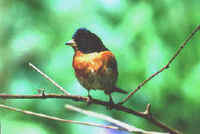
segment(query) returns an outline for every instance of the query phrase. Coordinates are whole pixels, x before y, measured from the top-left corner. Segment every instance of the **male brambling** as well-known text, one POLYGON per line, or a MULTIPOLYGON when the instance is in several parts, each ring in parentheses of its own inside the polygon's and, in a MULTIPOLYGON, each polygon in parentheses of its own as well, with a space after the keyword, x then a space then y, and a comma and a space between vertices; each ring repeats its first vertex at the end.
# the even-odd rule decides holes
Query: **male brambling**
POLYGON ((105 94, 109 95, 110 101, 110 103, 114 103, 113 102, 111 95, 112 92, 117 92, 127 94, 127 92, 117 87, 116 86, 116 82, 118 77, 118 73, 117 64, 115 57, 112 52, 107 49, 104 45, 100 38, 96 35, 88 30, 84 28, 79 28, 74 34, 72 38, 73 39, 69 41, 65 44, 71 46, 74 50, 75 53, 73 57, 73 66, 75 73, 76 76, 81 85, 88 90, 88 96, 90 100, 91 98, 89 91, 92 89, 104 90, 105 94))

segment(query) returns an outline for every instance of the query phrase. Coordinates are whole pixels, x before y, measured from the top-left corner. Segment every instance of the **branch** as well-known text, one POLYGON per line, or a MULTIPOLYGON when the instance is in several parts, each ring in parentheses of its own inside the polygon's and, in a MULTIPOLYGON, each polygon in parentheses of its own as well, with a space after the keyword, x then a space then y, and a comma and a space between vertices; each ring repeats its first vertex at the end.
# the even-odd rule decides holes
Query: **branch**
MULTIPOLYGON (((160 128, 166 131, 170 132, 170 134, 180 134, 180 132, 176 131, 176 130, 169 127, 155 118, 151 115, 146 113, 147 112, 139 112, 123 106, 119 104, 112 104, 112 109, 113 109, 127 113, 138 116, 142 118, 147 120, 160 128)), ((32 95, 14 95, 4 94, 0 94, 0 98, 7 99, 44 99, 51 98, 68 99, 72 99, 72 100, 84 102, 88 103, 88 97, 79 96, 69 95, 50 94, 32 95)), ((111 104, 108 102, 99 100, 92 98, 91 100, 91 104, 95 104, 102 105, 106 107, 111 104)), ((146 109, 145 111, 147 111, 146 109)))
POLYGON ((64 94, 69 95, 71 94, 68 92, 62 87, 58 84, 52 79, 48 76, 35 66, 31 63, 29 61, 29 66, 31 67, 42 75, 42 76, 48 80, 59 89, 60 89, 64 94))
POLYGON ((131 99, 129 98, 133 95, 142 87, 149 81, 163 71, 169 68, 170 65, 175 59, 186 45, 192 38, 196 33, 197 32, 200 30, 200 24, 199 26, 194 29, 194 30, 186 39, 182 44, 178 50, 176 52, 165 66, 155 73, 153 74, 148 78, 138 85, 139 86, 130 93, 129 94, 127 97, 122 100, 119 104, 123 104, 129 100, 127 99, 131 99))
MULTIPOLYGON (((117 104, 113 104, 112 107, 113 109, 136 115, 137 116, 141 117, 147 120, 166 131, 170 132, 170 134, 180 134, 180 132, 179 132, 174 129, 170 128, 166 125, 155 118, 152 114, 150 110, 150 105, 147 105, 145 112, 138 112, 129 108, 122 106, 121 104, 125 103, 128 99, 142 87, 149 81, 163 71, 167 69, 179 54, 186 45, 198 31, 199 29, 200 31, 200 24, 186 39, 180 47, 176 52, 165 66, 145 80, 141 83, 140 83, 138 87, 131 92, 123 101, 117 104)), ((44 94, 44 93, 41 95, 16 95, 0 94, 0 97, 6 99, 37 99, 54 98, 71 99, 76 101, 80 101, 87 102, 88 98, 89 97, 76 96, 70 95, 65 89, 60 86, 54 81, 49 77, 33 65, 34 64, 29 63, 30 66, 48 80, 61 90, 61 91, 65 93, 65 95, 51 94, 44 94)), ((107 102, 95 99, 94 100, 93 98, 91 103, 106 106, 110 104, 111 103, 107 102)))
POLYGON ((95 123, 83 122, 79 121, 67 120, 60 118, 52 116, 47 115, 45 114, 37 113, 29 111, 16 108, 0 104, 0 108, 6 109, 12 111, 20 112, 25 114, 34 116, 43 118, 53 120, 62 122, 67 123, 77 124, 82 125, 93 126, 95 127, 106 128, 118 130, 122 130, 123 129, 116 126, 107 125, 103 125, 95 123))
POLYGON ((100 119, 104 120, 116 125, 121 127, 126 130, 126 131, 131 132, 142 134, 170 134, 168 133, 163 133, 150 131, 146 131, 135 127, 136 126, 130 125, 128 124, 112 118, 108 116, 98 113, 91 111, 86 110, 70 105, 66 104, 68 105, 65 105, 66 108, 70 110, 84 114, 90 116, 100 119))

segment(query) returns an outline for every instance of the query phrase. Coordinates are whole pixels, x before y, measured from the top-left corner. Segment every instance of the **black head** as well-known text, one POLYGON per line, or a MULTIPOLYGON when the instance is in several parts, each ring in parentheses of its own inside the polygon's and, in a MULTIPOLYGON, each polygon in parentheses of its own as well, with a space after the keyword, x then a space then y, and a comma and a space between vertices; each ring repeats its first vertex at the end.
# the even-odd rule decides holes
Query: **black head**
POLYGON ((95 52, 105 51, 108 50, 103 44, 103 43, 99 37, 85 28, 80 28, 74 33, 73 37, 72 37, 76 44, 78 49, 79 50, 84 53, 88 53, 95 52))

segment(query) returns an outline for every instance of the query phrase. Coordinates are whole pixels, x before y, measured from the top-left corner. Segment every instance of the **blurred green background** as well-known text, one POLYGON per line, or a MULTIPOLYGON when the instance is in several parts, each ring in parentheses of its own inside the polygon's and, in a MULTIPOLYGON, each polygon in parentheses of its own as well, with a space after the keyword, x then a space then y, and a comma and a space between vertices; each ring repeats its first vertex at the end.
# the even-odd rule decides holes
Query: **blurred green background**
MULTIPOLYGON (((73 94, 86 96, 87 92, 80 86, 73 73, 72 65, 73 49, 64 45, 66 41, 70 40, 75 30, 81 27, 85 27, 100 36, 104 43, 115 55, 118 61, 119 73, 118 86, 129 91, 134 88, 146 78, 166 64, 173 54, 188 35, 200 22, 199 10, 200 0, 165 0, 161 1, 147 0, 88 0, 88 1, 76 0, 70 1, 62 0, 0 0, 0 93, 19 94, 38 94, 37 89, 45 88, 47 93, 61 93, 54 86, 29 67, 27 63, 31 62, 45 72, 57 82, 73 94)), ((152 103, 152 111, 158 119, 175 128, 185 133, 198 133, 200 129, 199 125, 200 121, 200 117, 199 113, 200 109, 200 82, 199 84, 200 76, 200 34, 198 33, 176 59, 169 69, 165 71, 152 80, 133 96, 126 105, 138 111, 144 111, 146 104, 152 103)), ((87 109, 105 114, 147 130, 161 131, 150 123, 138 117, 120 112, 114 110, 110 111, 101 106, 93 105, 87 107, 85 103, 75 102, 68 100, 51 99, 39 100, 6 100, 0 99, 0 103, 24 109, 68 119, 95 122, 104 124, 108 123, 82 115, 78 113, 68 111, 64 108, 64 104, 72 104, 87 109)), ((106 133, 119 133, 119 131, 112 131, 93 127, 69 124, 48 120, 0 109, 0 119, 3 134, 11 134, 15 133, 26 134, 27 132, 31 134, 59 134, 68 133, 73 134, 86 133, 90 134, 95 133, 99 134, 106 133)), ((101 91, 92 91, 92 96, 104 100, 109 100, 101 91)), ((125 96, 118 94, 113 94, 115 103, 121 101, 125 96)))

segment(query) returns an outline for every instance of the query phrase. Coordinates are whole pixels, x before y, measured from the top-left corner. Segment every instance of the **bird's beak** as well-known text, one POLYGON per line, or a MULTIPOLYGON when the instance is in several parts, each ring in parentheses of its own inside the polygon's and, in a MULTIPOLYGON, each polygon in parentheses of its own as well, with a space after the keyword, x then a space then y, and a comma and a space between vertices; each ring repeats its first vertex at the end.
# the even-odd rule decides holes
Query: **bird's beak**
POLYGON ((65 43, 65 45, 74 46, 75 44, 74 40, 73 39, 65 43))

